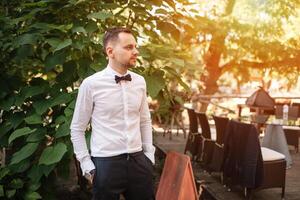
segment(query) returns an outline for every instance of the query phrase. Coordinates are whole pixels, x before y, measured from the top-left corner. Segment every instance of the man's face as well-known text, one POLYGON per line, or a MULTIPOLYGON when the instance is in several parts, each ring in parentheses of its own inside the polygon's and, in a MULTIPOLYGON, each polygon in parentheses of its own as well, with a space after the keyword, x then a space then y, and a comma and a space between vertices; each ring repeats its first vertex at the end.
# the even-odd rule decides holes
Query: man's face
POLYGON ((114 63, 115 63, 120 66, 127 68, 127 69, 131 67, 135 66, 138 54, 138 51, 136 47, 137 46, 135 38, 130 34, 128 33, 123 33, 123 32, 118 34, 118 40, 112 43, 111 48, 111 52, 107 52, 110 59, 113 59, 114 63))

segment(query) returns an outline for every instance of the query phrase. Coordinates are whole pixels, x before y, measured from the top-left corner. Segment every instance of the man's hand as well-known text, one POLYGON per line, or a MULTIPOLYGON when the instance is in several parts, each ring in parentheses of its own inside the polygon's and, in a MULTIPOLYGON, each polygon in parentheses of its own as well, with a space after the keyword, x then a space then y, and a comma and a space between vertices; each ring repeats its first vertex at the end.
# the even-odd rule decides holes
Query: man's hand
POLYGON ((95 169, 91 170, 90 172, 86 173, 85 174, 84 176, 88 181, 91 186, 93 183, 93 181, 95 173, 95 169))

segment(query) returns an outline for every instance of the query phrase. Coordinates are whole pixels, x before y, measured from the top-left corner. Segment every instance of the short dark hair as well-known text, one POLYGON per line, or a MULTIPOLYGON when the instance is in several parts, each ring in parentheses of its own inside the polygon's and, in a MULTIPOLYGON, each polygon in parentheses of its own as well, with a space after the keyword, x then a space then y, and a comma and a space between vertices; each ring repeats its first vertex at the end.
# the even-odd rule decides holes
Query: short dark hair
POLYGON ((111 28, 106 31, 103 38, 103 50, 106 55, 106 50, 107 44, 111 41, 116 41, 118 38, 119 33, 123 33, 122 32, 131 34, 133 35, 132 31, 128 28, 124 27, 113 27, 115 28, 111 28))

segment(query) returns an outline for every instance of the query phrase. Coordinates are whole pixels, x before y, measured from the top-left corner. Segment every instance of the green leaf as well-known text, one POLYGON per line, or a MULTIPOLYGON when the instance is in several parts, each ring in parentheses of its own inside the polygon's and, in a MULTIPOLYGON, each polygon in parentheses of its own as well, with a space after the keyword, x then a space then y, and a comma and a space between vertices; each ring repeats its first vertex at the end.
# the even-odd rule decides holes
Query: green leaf
POLYGON ((4 192, 3 185, 0 185, 0 197, 3 197, 4 196, 4 192))
POLYGON ((24 34, 20 36, 14 41, 14 46, 17 47, 21 46, 22 45, 29 44, 33 45, 36 44, 37 40, 38 40, 40 35, 36 34, 24 34))
POLYGON ((92 62, 90 59, 86 58, 81 58, 81 60, 80 58, 78 62, 79 66, 79 67, 77 71, 79 77, 84 78, 85 78, 85 77, 90 66, 92 62))
POLYGON ((66 87, 72 84, 73 84, 74 80, 76 76, 76 71, 77 63, 73 60, 66 62, 63 65, 63 72, 59 74, 56 78, 56 81, 60 83, 61 83, 61 87, 66 87))
POLYGON ((29 183, 29 187, 28 190, 31 191, 35 191, 39 189, 41 185, 41 183, 39 182, 37 183, 29 183))
POLYGON ((39 160, 39 164, 51 165, 52 164, 59 162, 62 158, 64 154, 65 154, 67 150, 66 145, 62 143, 59 143, 54 146, 49 147, 45 148, 39 160))
POLYGON ((184 86, 184 89, 188 91, 189 89, 190 91, 190 87, 184 82, 183 81, 180 76, 181 75, 177 73, 176 70, 175 70, 172 68, 167 66, 163 68, 165 69, 163 70, 165 70, 169 73, 174 77, 176 78, 176 79, 183 88, 184 86))
POLYGON ((173 58, 168 59, 174 64, 179 67, 184 67, 185 65, 185 63, 183 59, 173 58))
POLYGON ((49 24, 49 26, 50 28, 59 30, 63 32, 67 32, 68 30, 72 29, 73 25, 72 22, 71 24, 61 25, 49 24))
POLYGON ((26 142, 37 142, 42 140, 45 136, 47 129, 44 127, 38 127, 36 131, 30 134, 26 140, 26 142))
POLYGON ((85 28, 88 33, 90 34, 96 31, 97 29, 98 31, 98 27, 96 22, 92 21, 88 23, 85 28))
POLYGON ((87 16, 88 19, 93 19, 91 18, 97 19, 104 20, 113 16, 113 14, 101 11, 93 13, 92 13, 87 16))
POLYGON ((12 189, 14 190, 8 190, 6 191, 6 195, 8 198, 12 198, 16 193, 16 189, 12 189))
POLYGON ((92 21, 88 23, 85 28, 88 33, 90 34, 94 32, 98 29, 97 23, 93 21, 92 21))
POLYGON ((85 45, 83 41, 81 40, 76 40, 75 43, 74 41, 72 46, 76 49, 80 50, 80 51, 84 49, 85 45))
POLYGON ((17 62, 21 62, 24 59, 28 57, 33 55, 33 45, 27 44, 26 45, 22 45, 17 49, 17 53, 16 54, 15 59, 17 62))
POLYGON ((33 154, 36 150, 39 145, 39 143, 28 143, 17 152, 13 154, 12 159, 10 164, 14 164, 18 163, 23 160, 27 158, 33 154))
POLYGON ((51 172, 52 170, 53 172, 54 167, 55 169, 56 164, 51 164, 53 165, 42 165, 43 173, 47 178, 48 176, 51 172))
POLYGON ((13 128, 13 125, 11 124, 12 123, 7 121, 0 124, 0 139, 2 137, 9 131, 13 128))
POLYGON ((26 87, 22 90, 22 94, 24 94, 25 98, 31 97, 34 96, 41 94, 45 91, 45 88, 40 86, 28 86, 30 87, 26 87))
POLYGON ((44 174, 47 177, 54 169, 56 165, 57 164, 47 165, 43 165, 45 164, 39 165, 35 164, 30 170, 27 175, 31 180, 31 185, 34 185, 34 187, 30 187, 31 190, 35 190, 40 187, 40 183, 39 181, 44 174))
POLYGON ((161 32, 165 33, 169 33, 173 36, 176 41, 179 41, 180 37, 180 32, 176 27, 176 26, 168 22, 164 22, 162 21, 157 23, 157 27, 161 32))
POLYGON ((86 36, 87 33, 85 29, 83 28, 85 27, 79 26, 75 26, 77 27, 73 27, 72 32, 74 33, 75 32, 80 33, 84 33, 86 36))
POLYGON ((10 136, 9 139, 9 144, 14 140, 19 137, 30 134, 31 133, 35 131, 37 129, 31 129, 27 127, 25 127, 23 128, 15 130, 10 136))
POLYGON ((15 101, 15 97, 11 96, 10 98, 6 99, 2 99, 0 102, 0 108, 6 111, 9 111, 13 105, 15 101))
POLYGON ((13 179, 10 183, 9 185, 10 187, 15 189, 19 189, 23 187, 24 183, 20 178, 16 178, 18 179, 13 179))
POLYGON ((45 60, 45 69, 47 72, 53 69, 56 65, 63 64, 66 58, 66 53, 63 51, 58 51, 53 54, 51 54, 47 55, 46 59, 45 60))
POLYGON ((8 173, 9 175, 10 170, 9 169, 5 167, 6 168, 0 168, 0 180, 2 180, 2 178, 6 176, 8 173))
POLYGON ((90 66, 90 68, 96 71, 99 71, 103 69, 105 65, 104 65, 100 63, 92 63, 90 66))
POLYGON ((73 27, 73 24, 61 25, 52 24, 44 23, 36 23, 30 26, 33 28, 40 29, 41 29, 42 32, 45 32, 55 29, 59 30, 63 32, 67 32, 69 30, 73 27))
POLYGON ((64 115, 62 115, 58 116, 55 120, 55 125, 61 124, 65 122, 67 119, 64 115))
POLYGON ((68 108, 75 110, 74 109, 76 104, 76 100, 74 99, 73 101, 69 103, 68 108))
POLYGON ((153 74, 144 76, 145 79, 147 83, 147 90, 149 94, 152 98, 155 98, 158 94, 165 86, 165 81, 163 77, 164 73, 163 71, 155 71, 153 74))
POLYGON ((22 112, 17 112, 19 113, 15 113, 9 120, 13 126, 14 129, 18 127, 23 121, 24 119, 24 113, 22 112))
POLYGON ((144 47, 140 47, 139 49, 139 53, 141 57, 146 58, 151 58, 151 54, 150 50, 144 47))
POLYGON ((69 135, 70 133, 70 124, 68 123, 63 123, 65 124, 61 124, 58 128, 56 132, 55 137, 58 138, 69 135))
POLYGON ((11 20, 12 24, 13 24, 17 25, 18 23, 27 21, 28 20, 32 20, 32 18, 34 18, 37 13, 41 11, 43 11, 47 8, 34 8, 36 9, 31 9, 31 10, 28 14, 22 15, 20 16, 22 17, 15 18, 11 20))
POLYGON ((50 106, 51 102, 49 100, 45 99, 44 100, 36 101, 33 102, 33 106, 36 112, 37 113, 41 115, 45 112, 47 111, 47 110, 51 105, 50 106))
MULTIPOLYGON (((109 10, 107 9, 112 9, 113 10, 117 8, 120 8, 119 4, 115 3, 105 3, 104 5, 103 3, 103 8, 109 10)), ((110 2, 112 2, 111 0, 110 2)))
POLYGON ((72 40, 71 39, 67 39, 62 42, 55 48, 53 52, 59 51, 60 50, 71 45, 72 44, 72 40))
POLYGON ((39 1, 37 2, 27 3, 23 3, 22 6, 27 7, 43 7, 47 6, 47 2, 45 1, 39 1))
POLYGON ((155 10, 155 13, 158 14, 168 15, 169 11, 168 11, 164 9, 159 9, 155 10))
POLYGON ((49 38, 45 40, 47 41, 46 42, 51 45, 51 47, 55 48, 54 49, 63 41, 58 38, 49 38))
POLYGON ((71 101, 72 99, 71 94, 67 93, 62 93, 60 94, 59 94, 56 98, 51 101, 51 107, 62 104, 65 104, 71 101))
POLYGON ((74 111, 74 110, 69 108, 68 106, 64 111, 65 116, 68 117, 72 116, 74 111))
POLYGON ((42 199, 42 198, 39 193, 35 192, 29 192, 25 194, 25 200, 31 200, 42 199))
POLYGON ((40 115, 35 113, 35 114, 32 115, 27 117, 24 119, 27 124, 39 124, 43 123, 43 122, 40 115))
POLYGON ((21 93, 19 93, 16 97, 15 101, 15 105, 17 106, 21 106, 24 102, 26 99, 25 95, 24 95, 21 93))
POLYGON ((76 5, 86 1, 87 0, 69 0, 69 3, 73 5, 76 5))
POLYGON ((25 159, 19 162, 20 163, 13 164, 11 165, 10 163, 9 168, 12 174, 15 174, 24 172, 29 168, 31 164, 30 159, 25 159))
POLYGON ((33 183, 34 184, 38 184, 41 177, 42 177, 43 173, 43 169, 41 165, 38 165, 36 164, 32 166, 32 167, 27 174, 28 178, 30 178, 33 183))

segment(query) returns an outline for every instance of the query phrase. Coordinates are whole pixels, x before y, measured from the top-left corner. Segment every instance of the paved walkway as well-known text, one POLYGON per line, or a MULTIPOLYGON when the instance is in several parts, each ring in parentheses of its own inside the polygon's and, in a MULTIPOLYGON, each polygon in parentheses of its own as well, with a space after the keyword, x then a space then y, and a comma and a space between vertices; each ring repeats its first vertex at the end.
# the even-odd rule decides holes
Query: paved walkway
MULTIPOLYGON (((239 189, 234 189, 230 192, 220 183, 218 174, 214 174, 210 175, 202 170, 200 167, 193 163, 193 169, 196 179, 207 183, 208 190, 216 199, 232 200, 245 199, 241 190, 239 189)), ((300 200, 300 153, 296 153, 292 146, 290 148, 290 152, 292 157, 293 163, 292 167, 286 171, 286 179, 285 200, 300 200)), ((166 151, 170 151, 171 150, 183 153, 186 141, 181 132, 177 137, 175 131, 173 134, 172 140, 169 139, 169 134, 163 137, 162 133, 155 133, 154 138, 154 143, 166 151)), ((274 188, 270 189, 266 189, 255 192, 253 198, 255 200, 272 200, 281 199, 281 188, 274 188)))

